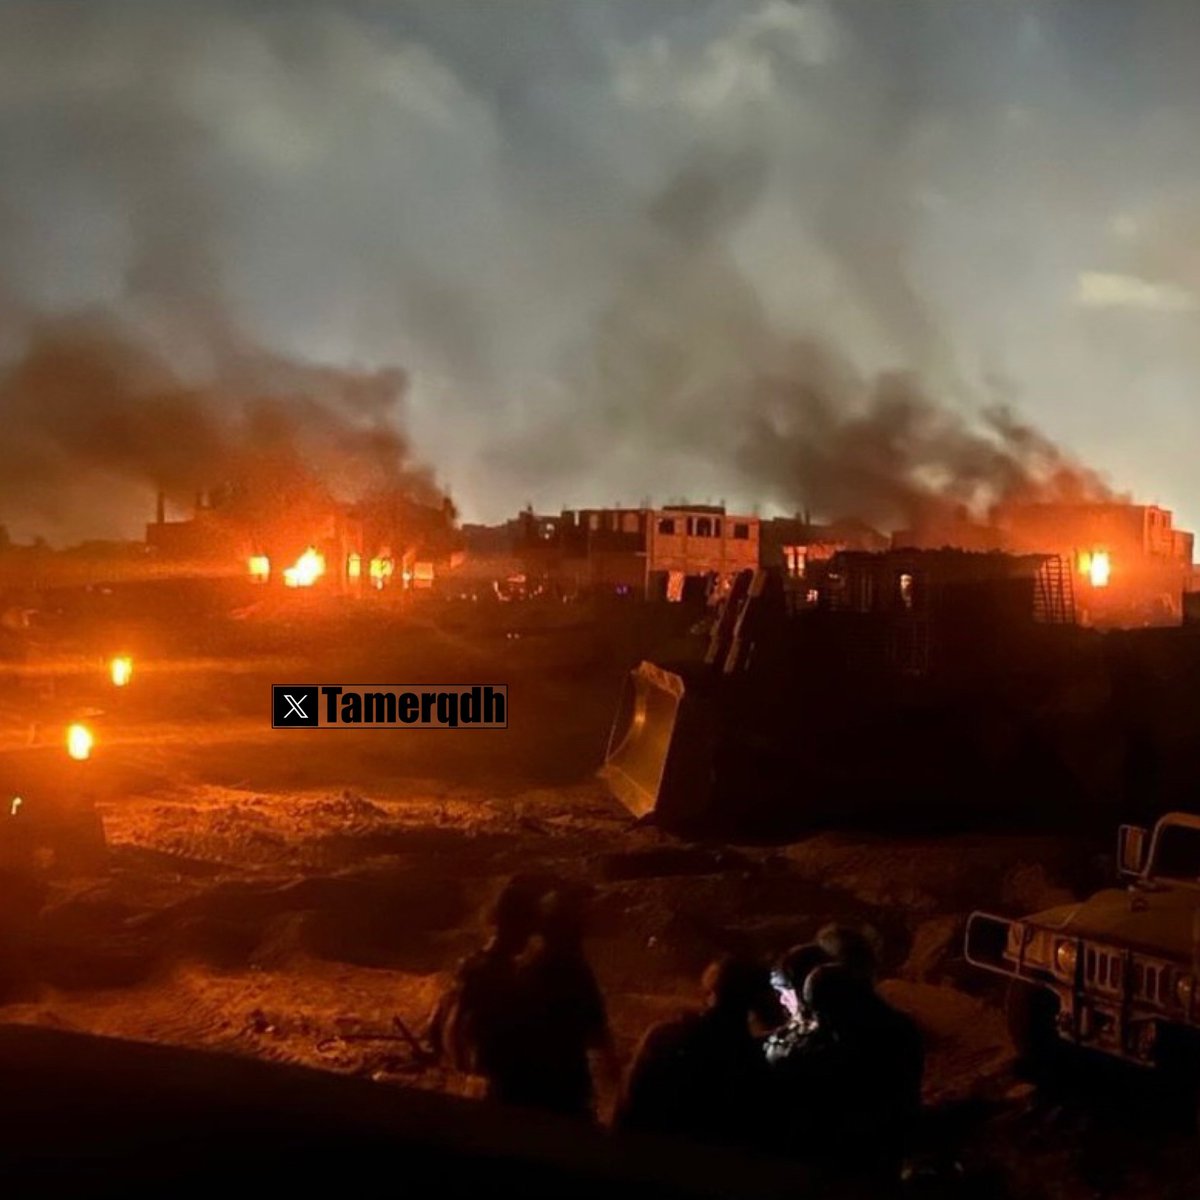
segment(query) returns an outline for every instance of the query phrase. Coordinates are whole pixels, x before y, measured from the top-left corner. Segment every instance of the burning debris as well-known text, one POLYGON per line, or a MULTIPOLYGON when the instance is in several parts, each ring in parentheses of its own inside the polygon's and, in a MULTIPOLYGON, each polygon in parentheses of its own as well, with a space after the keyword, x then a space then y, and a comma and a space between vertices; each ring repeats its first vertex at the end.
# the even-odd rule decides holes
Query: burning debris
POLYGON ((291 588, 310 587, 326 574, 325 558, 311 545, 300 555, 295 564, 284 569, 283 574, 284 585, 291 588))
POLYGON ((94 738, 90 729, 85 725, 77 723, 69 726, 66 732, 66 745, 69 756, 76 761, 84 761, 90 758, 94 743, 94 738))

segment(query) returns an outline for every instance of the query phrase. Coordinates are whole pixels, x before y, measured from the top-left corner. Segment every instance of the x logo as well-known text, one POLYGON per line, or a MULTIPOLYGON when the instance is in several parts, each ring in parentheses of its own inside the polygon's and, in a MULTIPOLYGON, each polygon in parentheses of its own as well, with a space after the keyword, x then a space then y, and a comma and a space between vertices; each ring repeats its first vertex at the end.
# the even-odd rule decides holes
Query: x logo
POLYGON ((276 728, 319 728, 318 708, 319 704, 319 689, 317 685, 272 685, 272 726, 276 728))

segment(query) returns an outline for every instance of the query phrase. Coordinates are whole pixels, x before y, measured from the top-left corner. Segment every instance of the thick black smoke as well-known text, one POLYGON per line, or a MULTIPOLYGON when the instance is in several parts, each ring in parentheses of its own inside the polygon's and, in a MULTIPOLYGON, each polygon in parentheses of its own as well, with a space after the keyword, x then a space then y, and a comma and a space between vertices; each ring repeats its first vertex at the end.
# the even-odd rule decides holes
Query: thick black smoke
MULTIPOLYGON (((674 459, 709 465, 713 476, 739 479, 741 491, 765 503, 826 518, 859 516, 887 529, 910 527, 965 509, 979 518, 1002 502, 1103 500, 1114 496, 1105 480, 1020 417, 994 381, 972 388, 943 371, 940 395, 915 370, 865 374, 833 339, 798 335, 771 317, 756 288, 727 250, 732 231, 758 198, 763 172, 753 156, 710 157, 688 166, 648 208, 654 236, 567 367, 575 395, 585 401, 547 435, 540 429, 508 443, 501 453, 505 468, 533 462, 535 471, 596 470, 596 450, 614 437, 661 457, 667 474, 674 459)), ((929 349, 936 343, 935 325, 906 281, 903 265, 882 255, 872 263, 864 255, 855 268, 883 290, 887 312, 903 291, 909 329, 923 331, 913 344, 929 349)))
POLYGON ((0 373, 0 407, 6 435, 0 441, 0 504, 58 517, 74 486, 90 483, 97 507, 105 505, 105 485, 135 484, 147 499, 158 489, 183 507, 199 492, 231 484, 266 506, 279 506, 281 493, 299 490, 347 499, 387 488, 433 504, 441 498, 428 471, 413 464, 407 443, 400 433, 407 379, 400 369, 359 372, 300 364, 218 337, 210 347, 213 366, 201 383, 187 382, 137 336, 108 317, 93 315, 35 321, 27 328, 25 350, 0 373))

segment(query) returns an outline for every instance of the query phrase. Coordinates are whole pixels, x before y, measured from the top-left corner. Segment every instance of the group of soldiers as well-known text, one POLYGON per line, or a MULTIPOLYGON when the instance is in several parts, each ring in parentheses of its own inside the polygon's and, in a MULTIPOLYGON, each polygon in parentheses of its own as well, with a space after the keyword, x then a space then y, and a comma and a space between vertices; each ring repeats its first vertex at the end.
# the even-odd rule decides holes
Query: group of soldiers
POLYGON ((649 1028, 622 1082, 602 994, 584 951, 584 903, 580 896, 561 886, 540 887, 517 878, 506 886, 495 909, 494 933, 488 945, 461 964, 453 985, 436 1008, 430 1031, 435 1047, 454 1068, 484 1079, 489 1099, 595 1121, 593 1067, 619 1095, 613 1118, 614 1128, 759 1149, 830 1163, 852 1160, 862 1167, 864 1151, 885 1171, 900 1163, 919 1115, 924 1048, 913 1022, 885 1002, 875 988, 876 957, 869 938, 857 931, 832 925, 773 964, 734 957, 721 958, 703 971, 699 1009, 649 1028))

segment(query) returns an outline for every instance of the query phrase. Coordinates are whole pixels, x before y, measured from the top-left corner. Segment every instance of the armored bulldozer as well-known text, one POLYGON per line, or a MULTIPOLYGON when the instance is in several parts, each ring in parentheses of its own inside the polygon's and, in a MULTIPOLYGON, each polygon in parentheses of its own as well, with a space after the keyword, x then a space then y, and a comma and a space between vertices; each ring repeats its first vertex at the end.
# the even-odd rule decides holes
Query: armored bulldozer
POLYGON ((1048 593, 1047 557, 940 551, 838 555, 815 586, 810 578, 800 590, 776 571, 745 572, 737 578, 710 628, 707 647, 685 662, 643 662, 632 671, 618 709, 601 775, 615 796, 636 816, 688 835, 785 836, 819 824, 943 825, 1061 812, 1104 796, 1105 780, 1120 774, 1094 743, 1120 754, 1121 736, 1105 732, 1113 717, 1098 634, 1073 626, 1068 608, 1048 593))
POLYGON ((975 911, 967 923, 964 955, 973 966, 1009 978, 1008 1011, 1011 1032, 1020 1054, 1032 1065, 1042 1061, 1062 1042, 1148 1067, 1200 1061, 1200 816, 1175 812, 1161 817, 1151 831, 1139 826, 1121 826, 1118 845, 1119 874, 1128 886, 1102 890, 1082 902, 1059 906, 1016 919, 975 911))

